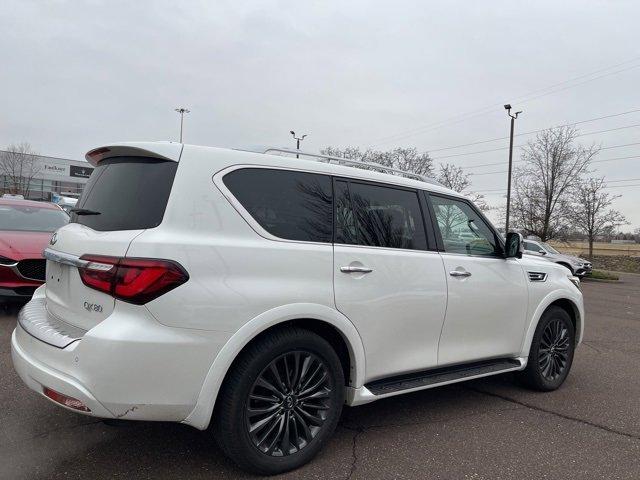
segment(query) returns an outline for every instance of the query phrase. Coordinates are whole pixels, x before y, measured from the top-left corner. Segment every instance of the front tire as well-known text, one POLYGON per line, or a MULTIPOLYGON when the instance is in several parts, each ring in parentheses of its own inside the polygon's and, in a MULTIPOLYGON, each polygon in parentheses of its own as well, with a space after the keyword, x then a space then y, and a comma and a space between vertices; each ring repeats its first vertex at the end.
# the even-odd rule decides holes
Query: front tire
POLYGON ((235 362, 224 383, 217 400, 213 418, 214 433, 221 450, 243 469, 254 473, 270 475, 285 472, 299 467, 310 461, 320 450, 336 428, 344 400, 344 375, 338 356, 327 341, 315 333, 294 327, 272 331, 247 348, 235 362))
POLYGON ((564 309, 556 306, 551 306, 545 311, 540 320, 534 334, 526 368, 520 374, 522 380, 527 386, 540 391, 552 391, 560 387, 565 380, 570 370, 574 356, 575 344, 575 329, 570 317, 564 309))

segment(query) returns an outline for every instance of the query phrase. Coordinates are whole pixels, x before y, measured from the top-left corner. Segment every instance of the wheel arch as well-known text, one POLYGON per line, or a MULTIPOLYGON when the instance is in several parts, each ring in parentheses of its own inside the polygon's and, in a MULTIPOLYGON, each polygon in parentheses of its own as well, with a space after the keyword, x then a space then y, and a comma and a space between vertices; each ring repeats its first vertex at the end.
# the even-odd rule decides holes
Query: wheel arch
POLYGON ((275 308, 260 315, 244 325, 227 341, 215 358, 205 378, 194 409, 182 422, 202 430, 206 429, 209 425, 219 391, 234 362, 244 349, 271 330, 278 328, 285 328, 293 325, 313 331, 327 340, 334 348, 340 359, 345 373, 346 387, 359 387, 364 383, 365 359, 363 343, 355 327, 346 317, 336 310, 326 306, 311 304, 294 304, 275 308))
POLYGON ((523 342, 521 356, 528 357, 530 348, 535 331, 542 316, 551 306, 557 306, 565 310, 571 318, 574 325, 576 337, 576 345, 581 343, 584 329, 584 310, 581 302, 578 297, 564 290, 558 290, 551 293, 540 302, 532 316, 532 320, 529 325, 523 342))

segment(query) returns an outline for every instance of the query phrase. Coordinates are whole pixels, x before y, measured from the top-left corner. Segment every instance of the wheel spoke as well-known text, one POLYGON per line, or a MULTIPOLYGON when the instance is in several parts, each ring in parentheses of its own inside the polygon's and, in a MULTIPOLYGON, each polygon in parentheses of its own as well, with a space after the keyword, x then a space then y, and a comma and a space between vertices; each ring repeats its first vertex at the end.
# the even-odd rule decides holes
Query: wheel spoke
POLYGON ((273 419, 277 417, 278 412, 274 412, 274 413, 268 416, 252 425, 251 424, 250 433, 256 432, 258 431, 273 420, 273 419))
POLYGON ((260 401, 270 403, 279 403, 279 401, 277 398, 264 396, 262 395, 251 394, 249 398, 250 398, 250 400, 260 401))
POLYGON ((280 404, 277 404, 272 406, 264 408, 248 408, 247 411, 250 418, 267 413, 273 412, 274 411, 280 408, 280 404))
POLYGON ((278 425, 281 425, 282 415, 276 415, 269 424, 268 428, 264 430, 262 435, 259 439, 256 446, 260 446, 268 437, 274 430, 278 425))
POLYGON ((312 362, 311 356, 306 356, 303 361, 303 363, 301 369, 300 376, 297 381, 295 386, 296 388, 300 386, 304 380, 306 374, 310 366, 311 360, 312 362))
POLYGON ((280 415, 278 425, 278 430, 271 441, 267 449, 266 453, 270 455, 273 453, 276 446, 281 443, 281 436, 283 432, 285 425, 285 415, 280 415))
POLYGON ((301 391, 299 395, 304 396, 309 394, 310 393, 315 391, 324 383, 328 376, 328 373, 325 371, 318 380, 307 388, 305 390, 301 391))
POLYGON ((280 391, 280 390, 265 379, 262 376, 257 380, 256 385, 267 389, 276 394, 280 399, 284 398, 284 396, 280 391))
POLYGON ((283 382, 277 367, 276 362, 272 362, 270 365, 270 369, 277 384, 280 388, 281 393, 282 391, 283 393, 286 389, 284 382, 283 382))
POLYGON ((309 375, 307 379, 304 383, 300 388, 300 391, 306 390, 307 387, 317 374, 319 372, 323 369, 323 365, 319 363, 317 367, 313 370, 313 373, 309 375))
POLYGON ((307 400, 316 399, 329 398, 330 396, 330 391, 324 390, 320 390, 316 392, 311 394, 305 395, 299 395, 298 398, 299 401, 303 401, 307 400))
POLYGON ((290 412, 287 411, 285 414, 285 419, 284 430, 281 435, 280 448, 284 456, 285 455, 289 454, 291 442, 290 444, 290 423, 291 419, 290 412))
POLYGON ((312 438, 311 432, 306 422, 305 421, 297 411, 293 411, 293 414, 302 428, 303 432, 304 439, 308 442, 310 442, 312 438))
POLYGON ((323 421, 321 417, 313 415, 308 412, 299 406, 298 406, 296 410, 306 421, 312 425, 317 426, 318 426, 322 425, 323 421))

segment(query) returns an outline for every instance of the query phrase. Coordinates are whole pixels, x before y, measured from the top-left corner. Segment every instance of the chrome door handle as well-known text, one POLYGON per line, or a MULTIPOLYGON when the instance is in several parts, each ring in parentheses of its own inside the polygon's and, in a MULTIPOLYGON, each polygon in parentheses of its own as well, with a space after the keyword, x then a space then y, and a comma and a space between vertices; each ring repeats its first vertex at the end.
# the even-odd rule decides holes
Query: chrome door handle
POLYGON ((373 271, 372 269, 367 267, 361 266, 343 266, 339 268, 342 273, 369 273, 373 271))
POLYGON ((454 270, 454 271, 449 272, 450 276, 457 277, 468 277, 472 275, 471 272, 466 271, 462 271, 454 270))

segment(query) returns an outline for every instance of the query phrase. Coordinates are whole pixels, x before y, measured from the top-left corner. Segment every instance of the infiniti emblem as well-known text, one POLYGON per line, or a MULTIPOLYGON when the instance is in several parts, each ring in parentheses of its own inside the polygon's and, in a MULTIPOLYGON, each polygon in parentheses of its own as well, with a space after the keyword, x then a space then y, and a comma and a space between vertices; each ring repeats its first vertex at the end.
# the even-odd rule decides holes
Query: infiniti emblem
POLYGON ((53 234, 50 240, 50 244, 53 245, 57 242, 57 232, 53 234))

